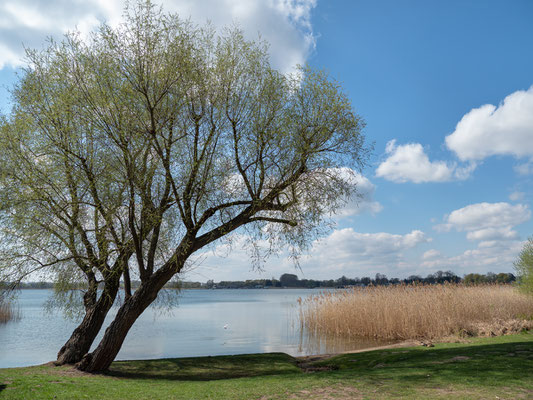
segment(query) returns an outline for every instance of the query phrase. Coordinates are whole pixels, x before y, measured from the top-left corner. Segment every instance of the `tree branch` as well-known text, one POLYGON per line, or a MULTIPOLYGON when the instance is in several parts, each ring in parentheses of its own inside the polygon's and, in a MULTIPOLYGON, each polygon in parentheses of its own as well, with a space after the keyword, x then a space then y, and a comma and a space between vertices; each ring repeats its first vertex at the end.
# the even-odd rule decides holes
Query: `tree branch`
POLYGON ((264 217, 254 217, 249 219, 250 222, 257 221, 264 221, 276 223, 280 223, 289 225, 293 227, 297 226, 297 222, 293 220, 289 220, 280 218, 264 217))

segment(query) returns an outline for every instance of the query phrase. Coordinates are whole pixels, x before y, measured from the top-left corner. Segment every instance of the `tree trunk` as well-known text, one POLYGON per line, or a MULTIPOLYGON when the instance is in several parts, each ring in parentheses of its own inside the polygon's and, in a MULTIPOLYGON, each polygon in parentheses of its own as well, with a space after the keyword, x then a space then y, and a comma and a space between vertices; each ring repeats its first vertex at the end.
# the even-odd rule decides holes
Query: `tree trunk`
POLYGON ((104 322, 106 316, 114 302, 119 288, 119 281, 115 282, 107 282, 105 287, 97 302, 93 306, 88 308, 84 317, 81 323, 73 332, 70 338, 60 350, 57 356, 56 365, 73 364, 80 362, 85 354, 89 352, 91 346, 99 332, 104 322))
POLYGON ((107 370, 117 355, 124 341, 129 330, 137 319, 142 313, 155 299, 159 291, 166 281, 156 282, 152 281, 145 284, 143 283, 135 292, 119 309, 113 321, 106 330, 104 336, 96 349, 91 353, 85 354, 82 359, 76 366, 77 369, 88 372, 98 372, 107 370))

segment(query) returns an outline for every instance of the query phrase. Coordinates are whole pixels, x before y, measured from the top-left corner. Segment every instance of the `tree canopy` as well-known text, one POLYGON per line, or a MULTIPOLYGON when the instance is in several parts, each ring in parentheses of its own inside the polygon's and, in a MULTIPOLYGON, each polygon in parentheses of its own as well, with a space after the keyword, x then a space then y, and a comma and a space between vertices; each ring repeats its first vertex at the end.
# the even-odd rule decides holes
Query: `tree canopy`
POLYGON ((200 27, 157 9, 147 1, 125 11, 125 23, 116 28, 104 24, 86 41, 74 32, 60 42, 51 41, 44 51, 28 51, 28 63, 13 91, 12 113, 2 118, 0 144, 0 280, 15 281, 35 272, 50 274, 63 283, 87 281, 87 290, 84 299, 87 310, 97 302, 96 287, 103 282, 115 288, 108 293, 112 304, 120 278, 125 284, 125 301, 96 351, 85 357, 80 369, 104 370, 113 359, 135 319, 153 301, 164 284, 183 269, 192 254, 235 231, 242 231, 254 242, 261 239, 268 241, 273 249, 289 248, 296 252, 327 229, 327 218, 356 190, 349 176, 364 165, 368 151, 362 132, 363 124, 340 85, 322 72, 303 66, 293 75, 284 75, 271 67, 266 44, 246 40, 240 30, 233 28, 218 34, 210 27, 200 27), (142 282, 133 292, 129 282, 134 277, 142 282))
POLYGON ((515 263, 515 269, 516 269, 520 286, 526 293, 533 295, 533 237, 530 237, 523 247, 515 263))

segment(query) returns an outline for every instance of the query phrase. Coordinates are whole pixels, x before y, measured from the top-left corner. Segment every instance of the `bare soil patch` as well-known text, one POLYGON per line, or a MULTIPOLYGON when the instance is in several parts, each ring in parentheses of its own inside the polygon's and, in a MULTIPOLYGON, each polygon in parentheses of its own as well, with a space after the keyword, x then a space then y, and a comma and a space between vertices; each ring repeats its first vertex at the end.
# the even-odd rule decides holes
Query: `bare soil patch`
POLYGON ((282 397, 271 397, 263 396, 258 400, 285 399, 327 400, 349 400, 347 399, 359 400, 364 398, 363 394, 360 391, 353 387, 344 385, 336 385, 327 387, 302 390, 295 393, 287 393, 282 397))

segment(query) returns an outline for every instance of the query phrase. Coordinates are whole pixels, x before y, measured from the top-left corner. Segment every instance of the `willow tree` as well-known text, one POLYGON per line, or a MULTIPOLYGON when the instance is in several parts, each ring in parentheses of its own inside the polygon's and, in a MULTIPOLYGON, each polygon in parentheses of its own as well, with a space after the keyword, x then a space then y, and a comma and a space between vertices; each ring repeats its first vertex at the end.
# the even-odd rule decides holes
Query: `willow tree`
POLYGON ((293 76, 283 75, 270 66, 267 48, 263 43, 246 41, 238 29, 230 29, 217 36, 209 27, 199 28, 144 3, 125 13, 126 22, 117 29, 104 25, 86 41, 72 34, 61 43, 52 43, 45 51, 29 53, 29 64, 14 91, 14 109, 1 125, 3 270, 23 275, 36 268, 62 278, 86 281, 86 321, 90 328, 81 324, 71 339, 77 355, 82 347, 86 353, 76 367, 86 371, 104 371, 115 358, 130 328, 170 279, 181 272, 194 254, 233 234, 247 235, 251 242, 266 241, 273 250, 299 251, 328 229, 325 221, 351 195, 357 194, 349 175, 363 166, 368 151, 361 133, 362 123, 339 85, 322 72, 306 67, 293 76), (87 353, 95 334, 100 328, 123 280, 125 298, 94 352, 87 353), (141 281, 137 288, 130 288, 131 276, 141 281))
POLYGON ((525 243, 514 264, 516 272, 517 272, 519 285, 522 290, 529 295, 533 295, 533 237, 530 237, 525 243))

